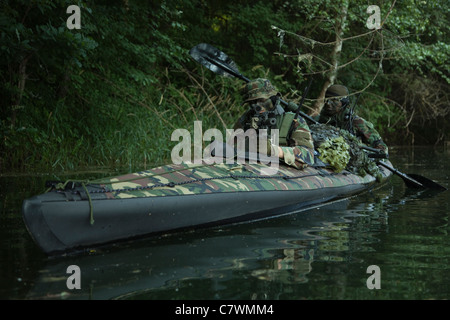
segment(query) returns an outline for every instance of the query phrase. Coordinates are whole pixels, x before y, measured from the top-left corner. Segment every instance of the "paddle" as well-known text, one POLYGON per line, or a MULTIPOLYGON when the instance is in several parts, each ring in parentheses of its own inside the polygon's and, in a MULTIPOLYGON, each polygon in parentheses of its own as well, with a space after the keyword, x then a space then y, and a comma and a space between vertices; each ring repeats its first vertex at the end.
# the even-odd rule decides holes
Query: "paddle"
MULTIPOLYGON (((437 183, 432 180, 420 175, 416 174, 407 174, 403 173, 384 162, 380 161, 377 161, 377 164, 382 166, 389 170, 400 177, 405 183, 407 187, 412 188, 427 188, 444 191, 448 189, 437 183)), ((366 146, 360 146, 361 148, 375 153, 375 156, 372 158, 387 158, 387 155, 382 152, 381 150, 373 148, 366 146)))
MULTIPOLYGON (((233 76, 245 81, 246 82, 250 82, 250 79, 241 74, 238 69, 236 64, 224 53, 218 49, 210 45, 205 43, 201 43, 191 49, 189 53, 195 60, 203 65, 212 71, 220 75, 225 76, 233 76)), ((318 122, 308 115, 298 109, 294 110, 303 117, 316 124, 318 124, 318 122)), ((280 98, 280 103, 285 106, 289 106, 287 102, 281 99, 280 98)))

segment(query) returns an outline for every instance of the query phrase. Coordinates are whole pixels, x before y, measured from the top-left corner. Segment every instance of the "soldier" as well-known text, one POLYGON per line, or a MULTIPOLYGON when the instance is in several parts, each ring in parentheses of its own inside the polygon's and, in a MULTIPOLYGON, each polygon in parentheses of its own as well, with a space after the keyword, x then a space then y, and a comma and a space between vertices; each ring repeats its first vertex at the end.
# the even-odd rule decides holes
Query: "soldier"
MULTIPOLYGON (((292 123, 293 117, 283 117, 284 110, 280 105, 280 100, 281 95, 268 79, 259 78, 249 82, 243 86, 242 91, 244 103, 249 106, 249 110, 239 118, 233 129, 243 129, 244 131, 252 128, 256 130, 269 127, 285 132, 289 131, 281 129, 289 129, 292 123)), ((292 133, 287 139, 280 139, 280 145, 275 145, 269 142, 267 152, 270 155, 276 155, 288 165, 301 169, 314 164, 314 145, 310 130, 305 120, 300 115, 294 122, 292 133)), ((295 104, 290 103, 291 108, 296 108, 295 104)))
POLYGON ((346 86, 340 85, 332 85, 327 90, 325 96, 326 101, 323 107, 319 118, 319 122, 331 125, 348 131, 352 134, 361 139, 361 141, 371 147, 379 149, 388 155, 388 147, 383 141, 380 135, 376 130, 371 122, 367 121, 353 113, 353 109, 349 107, 349 92, 346 86))

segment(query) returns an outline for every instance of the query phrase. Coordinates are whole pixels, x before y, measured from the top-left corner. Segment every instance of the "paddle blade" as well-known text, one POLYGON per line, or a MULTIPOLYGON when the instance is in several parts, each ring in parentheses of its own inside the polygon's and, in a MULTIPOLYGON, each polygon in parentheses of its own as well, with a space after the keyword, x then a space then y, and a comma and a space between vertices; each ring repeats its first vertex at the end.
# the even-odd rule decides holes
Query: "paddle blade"
POLYGON ((214 47, 210 45, 205 43, 201 43, 191 49, 189 53, 193 58, 195 60, 203 65, 212 71, 222 76, 235 77, 241 74, 240 73, 236 65, 225 53, 214 47))
POLYGON ((425 187, 432 189, 444 191, 448 189, 447 188, 437 183, 432 180, 420 175, 408 173, 407 175, 413 179, 419 182, 425 187))

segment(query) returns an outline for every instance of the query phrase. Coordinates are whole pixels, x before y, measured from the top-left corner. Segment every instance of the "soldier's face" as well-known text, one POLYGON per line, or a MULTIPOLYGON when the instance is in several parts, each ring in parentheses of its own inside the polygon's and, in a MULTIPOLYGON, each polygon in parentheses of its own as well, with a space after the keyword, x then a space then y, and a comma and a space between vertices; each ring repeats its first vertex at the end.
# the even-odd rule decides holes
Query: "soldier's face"
POLYGON ((324 113, 327 115, 331 116, 336 114, 340 112, 342 108, 342 103, 339 99, 333 98, 329 98, 331 99, 327 99, 323 108, 324 113))
POLYGON ((274 107, 272 102, 271 99, 257 99, 256 101, 255 99, 255 104, 257 104, 260 108, 260 112, 258 113, 262 113, 267 111, 271 111, 274 107))

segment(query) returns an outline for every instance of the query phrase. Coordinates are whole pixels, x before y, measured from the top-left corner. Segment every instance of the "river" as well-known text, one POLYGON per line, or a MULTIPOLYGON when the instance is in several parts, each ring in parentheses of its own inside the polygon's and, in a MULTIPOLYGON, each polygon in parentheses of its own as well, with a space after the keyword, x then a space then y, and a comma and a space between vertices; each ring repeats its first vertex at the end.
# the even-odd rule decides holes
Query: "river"
MULTIPOLYGON (((63 180, 70 177, 66 174, 33 174, 11 175, 3 174, 0 178, 1 193, 0 242, 0 298, 17 300, 30 299, 134 299, 157 300, 161 299, 190 300, 280 300, 415 299, 450 299, 450 244, 449 239, 450 191, 409 190, 400 178, 395 176, 382 188, 321 208, 256 222, 157 237, 100 248, 79 255, 51 258, 46 257, 29 236, 21 217, 21 205, 24 198, 43 192, 45 180, 63 180), (67 280, 71 273, 67 273, 67 268, 72 265, 80 266, 81 289, 68 289, 67 280), (371 271, 370 266, 376 266, 377 270, 371 271)), ((423 175, 450 189, 450 150, 442 148, 417 147, 413 148, 392 148, 390 160, 399 171, 423 175)), ((96 178, 125 173, 105 170, 77 173, 76 178, 96 178)))

